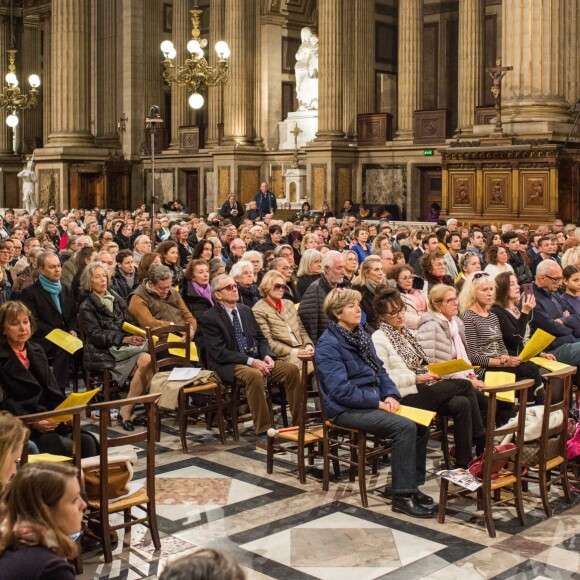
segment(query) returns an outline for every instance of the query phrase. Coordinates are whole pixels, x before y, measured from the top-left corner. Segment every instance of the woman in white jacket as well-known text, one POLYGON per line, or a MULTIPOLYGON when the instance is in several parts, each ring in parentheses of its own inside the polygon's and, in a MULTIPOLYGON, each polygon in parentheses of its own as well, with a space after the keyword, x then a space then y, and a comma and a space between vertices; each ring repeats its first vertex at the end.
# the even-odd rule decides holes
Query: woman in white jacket
POLYGON ((382 286, 377 289, 374 305, 380 322, 379 330, 373 333, 372 338, 378 356, 382 361, 389 375, 395 383, 402 396, 401 404, 433 411, 453 417, 456 452, 456 467, 467 467, 473 456, 471 444, 475 443, 477 455, 483 451, 485 434, 474 389, 470 381, 463 379, 443 379, 427 370, 430 360, 413 335, 405 325, 405 305, 399 292, 392 288, 382 286))

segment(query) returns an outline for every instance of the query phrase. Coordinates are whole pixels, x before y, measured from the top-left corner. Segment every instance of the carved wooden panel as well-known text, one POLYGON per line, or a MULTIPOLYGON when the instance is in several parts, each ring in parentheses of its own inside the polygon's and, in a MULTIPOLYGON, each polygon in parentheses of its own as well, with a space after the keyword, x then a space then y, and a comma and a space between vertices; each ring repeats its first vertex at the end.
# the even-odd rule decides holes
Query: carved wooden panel
POLYGON ((512 202, 511 171, 483 171, 484 183, 484 200, 483 204, 484 210, 504 212, 504 216, 506 210, 511 212, 512 202))
POLYGON ((550 176, 549 171, 532 171, 522 170, 520 173, 520 209, 524 212, 539 212, 548 211, 549 206, 550 188, 550 176))
POLYGON ((450 187, 449 189, 450 209, 459 209, 463 210, 470 209, 475 211, 476 201, 476 186, 475 171, 471 172, 461 171, 452 171, 450 174, 450 187))
POLYGON ((357 124, 358 146, 371 146, 384 145, 387 140, 392 140, 392 125, 393 115, 389 113, 379 113, 375 114, 359 114, 357 117, 357 124))
POLYGON ((179 128, 179 135, 180 153, 195 153, 199 152, 199 149, 203 147, 203 128, 198 126, 184 126, 179 128))
POLYGON ((253 199, 255 195, 259 190, 260 182, 260 167, 256 166, 239 166, 238 171, 239 197, 242 203, 247 203, 253 199))
POLYGON ((39 172, 39 207, 43 208, 47 208, 51 206, 57 206, 57 204, 60 188, 60 170, 51 170, 41 169, 39 172))
MULTIPOLYGON (((353 189, 352 185, 353 181, 353 172, 351 164, 336 164, 336 177, 337 207, 342 208, 346 199, 353 199, 353 189)), ((315 207, 321 207, 323 198, 318 199, 315 195, 315 207)))
POLYGON ((313 203, 313 207, 320 207, 323 200, 328 201, 327 188, 327 164, 311 164, 311 190, 310 192, 313 203))
POLYGON ((226 200, 231 191, 230 178, 230 166, 219 166, 218 169, 218 204, 222 205, 226 200))
POLYGON ((440 109, 436 110, 427 110, 415 111, 413 116, 414 124, 414 144, 432 144, 445 142, 445 139, 450 136, 449 126, 449 112, 445 109, 440 109))

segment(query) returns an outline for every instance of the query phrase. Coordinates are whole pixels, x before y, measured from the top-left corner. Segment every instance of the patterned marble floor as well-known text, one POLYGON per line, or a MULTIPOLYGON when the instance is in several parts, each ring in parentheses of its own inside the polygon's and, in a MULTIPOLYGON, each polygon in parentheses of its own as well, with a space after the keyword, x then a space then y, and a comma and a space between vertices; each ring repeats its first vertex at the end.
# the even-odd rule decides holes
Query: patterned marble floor
MULTIPOLYGON (((496 510, 497 538, 489 539, 481 519, 449 516, 443 526, 432 520, 416 520, 394 513, 379 491, 371 491, 368 509, 361 508, 357 484, 351 485, 346 477, 331 483, 329 492, 322 491, 317 468, 308 477, 306 485, 300 484, 295 473, 286 466, 276 464, 272 476, 266 474, 265 453, 256 450, 251 429, 246 432, 239 443, 220 444, 215 435, 200 427, 190 427, 188 455, 182 453, 177 431, 171 422, 166 422, 156 452, 157 509, 163 549, 155 552, 146 528, 136 526, 126 535, 120 532, 120 541, 111 564, 104 564, 102 554, 96 552, 84 554, 84 572, 79 578, 135 579, 156 578, 169 560, 202 547, 213 547, 228 551, 243 565, 248 579, 320 580, 427 579, 433 580, 498 579, 580 579, 580 493, 573 492, 573 506, 564 503, 556 489, 553 495, 554 516, 547 520, 538 500, 525 501, 527 526, 522 528, 511 510, 496 510)), ((428 456, 429 478, 423 490, 438 498, 438 478, 434 475, 440 460, 438 444, 433 442, 428 456)), ((369 491, 379 489, 386 484, 390 469, 386 468, 368 480, 369 491)), ((135 471, 135 479, 144 478, 144 454, 141 449, 135 471)))

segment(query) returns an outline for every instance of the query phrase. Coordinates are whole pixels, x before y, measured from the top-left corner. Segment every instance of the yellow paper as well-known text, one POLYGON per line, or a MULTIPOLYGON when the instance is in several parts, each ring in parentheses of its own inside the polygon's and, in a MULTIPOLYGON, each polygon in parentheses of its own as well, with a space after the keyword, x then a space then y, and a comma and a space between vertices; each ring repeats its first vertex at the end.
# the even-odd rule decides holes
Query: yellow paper
MULTIPOLYGON (((77 393, 73 393, 66 398, 62 403, 55 408, 55 410, 65 410, 74 407, 85 405, 99 392, 100 388, 96 388, 90 391, 81 392, 77 393)), ((64 415, 51 418, 49 420, 56 423, 71 421, 73 417, 70 415, 64 415)))
POLYGON ((551 344, 555 339, 556 337, 538 328, 523 349, 519 355, 519 357, 522 361, 527 362, 545 350, 545 348, 551 344))
MULTIPOLYGON (((146 339, 147 337, 146 331, 142 329, 127 322, 124 322, 121 329, 128 333, 133 335, 140 336, 146 339)), ((156 336, 153 336, 153 342, 156 343, 160 338, 156 336)))
POLYGON ((412 421, 420 425, 427 427, 429 426, 436 415, 436 412, 416 408, 403 405, 400 405, 398 410, 395 414, 399 415, 412 421))
POLYGON ((63 330, 59 329, 55 329, 48 333, 45 338, 72 355, 84 346, 82 342, 78 337, 75 337, 63 330))
POLYGON ((30 454, 28 457, 28 463, 34 463, 43 461, 50 462, 59 462, 72 461, 72 458, 70 457, 60 455, 56 455, 48 453, 42 453, 38 454, 30 454))
POLYGON ((552 372, 557 372, 561 370, 567 369, 570 365, 565 364, 558 361, 551 360, 540 357, 533 357, 530 361, 537 365, 547 369, 552 372))
MULTIPOLYGON (((199 362, 199 358, 196 346, 194 342, 191 342, 190 351, 190 360, 193 362, 199 362)), ((177 348, 171 348, 167 351, 174 356, 185 357, 185 348, 181 349, 177 348)), ((182 342, 182 338, 176 334, 170 333, 167 338, 167 342, 182 342)))
MULTIPOLYGON (((504 372, 486 372, 484 378, 484 382, 487 386, 494 387, 501 386, 516 382, 516 376, 514 373, 504 372)), ((515 390, 507 391, 506 392, 496 393, 497 400, 511 403, 515 403, 515 390)), ((485 392, 486 397, 490 395, 485 392)))
POLYGON ((439 376, 443 376, 459 372, 476 368, 478 368, 474 366, 469 364, 463 359, 456 359, 458 360, 446 361, 447 362, 434 363, 427 365, 428 370, 433 373, 439 376))

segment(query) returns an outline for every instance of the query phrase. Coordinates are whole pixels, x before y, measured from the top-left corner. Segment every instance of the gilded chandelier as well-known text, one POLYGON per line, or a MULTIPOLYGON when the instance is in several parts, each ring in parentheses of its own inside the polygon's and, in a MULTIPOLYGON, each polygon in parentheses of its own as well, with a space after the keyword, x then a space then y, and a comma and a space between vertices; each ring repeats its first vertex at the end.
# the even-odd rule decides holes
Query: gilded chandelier
POLYGON ((164 67, 163 78, 168 83, 187 87, 191 93, 189 99, 189 105, 196 110, 204 105, 204 98, 200 93, 207 88, 227 82, 228 59, 230 55, 229 47, 225 41, 218 41, 214 47, 218 56, 218 61, 214 67, 210 66, 204 57, 204 49, 209 42, 205 39, 200 39, 200 15, 204 12, 197 6, 197 2, 191 12, 192 38, 187 45, 187 50, 190 55, 185 61, 183 65, 176 68, 173 63, 176 53, 173 43, 168 40, 163 41, 160 48, 164 56, 163 63, 164 67))
POLYGON ((8 67, 8 73, 5 78, 7 85, 0 96, 0 107, 6 109, 9 113, 5 121, 12 129, 18 125, 19 119, 16 111, 33 108, 37 105, 38 88, 40 85, 40 79, 38 75, 32 74, 28 79, 31 86, 31 89, 28 95, 22 93, 19 87, 19 82, 16 73, 15 57, 17 50, 11 47, 8 51, 9 64, 8 67))

